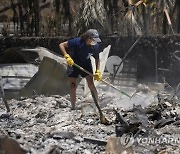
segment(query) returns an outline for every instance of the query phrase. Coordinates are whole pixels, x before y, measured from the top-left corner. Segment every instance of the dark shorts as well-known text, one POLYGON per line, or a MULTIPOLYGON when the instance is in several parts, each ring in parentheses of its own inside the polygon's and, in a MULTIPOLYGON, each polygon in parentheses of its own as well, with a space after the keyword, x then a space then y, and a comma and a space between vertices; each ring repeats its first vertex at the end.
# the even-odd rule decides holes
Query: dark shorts
MULTIPOLYGON (((71 67, 68 66, 67 69, 66 73, 68 77, 71 77, 78 78, 80 74, 81 77, 86 77, 88 74, 83 71, 82 71, 79 69, 73 66, 71 67)), ((84 66, 83 68, 91 73, 93 73, 92 65, 88 65, 90 66, 84 66)))

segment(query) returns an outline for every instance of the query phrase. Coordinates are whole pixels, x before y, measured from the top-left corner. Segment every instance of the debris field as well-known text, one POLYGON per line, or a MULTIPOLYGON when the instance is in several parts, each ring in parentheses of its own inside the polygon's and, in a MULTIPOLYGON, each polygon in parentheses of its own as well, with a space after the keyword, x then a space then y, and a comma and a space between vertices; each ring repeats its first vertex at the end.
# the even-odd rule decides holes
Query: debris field
MULTIPOLYGON (((9 143, 8 148, 4 145, 6 140, 11 140, 16 141, 22 151, 15 150, 14 154, 24 153, 41 154, 57 154, 55 153, 71 154, 114 153, 135 153, 139 154, 152 153, 169 153, 180 154, 179 144, 180 146, 180 106, 178 96, 171 92, 164 91, 160 92, 144 89, 136 90, 137 98, 142 99, 139 96, 151 95, 153 99, 147 101, 151 101, 144 106, 140 104, 135 103, 136 99, 132 100, 135 104, 128 108, 123 108, 130 99, 125 96, 116 97, 118 96, 113 93, 108 91, 104 91, 98 88, 100 101, 99 104, 104 114, 111 123, 108 125, 101 124, 98 111, 90 95, 86 97, 78 95, 77 96, 76 110, 71 110, 71 105, 68 94, 63 97, 58 95, 46 96, 42 95, 38 96, 35 95, 31 98, 22 97, 18 99, 7 100, 11 111, 7 113, 2 99, 0 105, 0 122, 1 144, 2 150, 14 149, 14 144, 9 143), (118 148, 111 145, 112 139, 115 139, 115 143, 118 144, 118 148)), ((144 102, 148 100, 143 97, 144 102)))

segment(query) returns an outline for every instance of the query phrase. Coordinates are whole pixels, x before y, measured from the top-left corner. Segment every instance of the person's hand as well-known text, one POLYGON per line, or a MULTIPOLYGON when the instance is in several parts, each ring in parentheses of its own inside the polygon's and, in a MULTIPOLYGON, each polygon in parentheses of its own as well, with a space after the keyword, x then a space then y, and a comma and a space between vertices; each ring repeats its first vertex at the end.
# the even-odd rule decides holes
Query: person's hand
POLYGON ((64 57, 65 58, 67 63, 69 66, 73 66, 74 65, 74 61, 73 60, 70 56, 69 54, 65 54, 64 57))
POLYGON ((100 70, 96 70, 95 74, 94 75, 94 79, 98 81, 101 81, 102 79, 101 73, 100 70))

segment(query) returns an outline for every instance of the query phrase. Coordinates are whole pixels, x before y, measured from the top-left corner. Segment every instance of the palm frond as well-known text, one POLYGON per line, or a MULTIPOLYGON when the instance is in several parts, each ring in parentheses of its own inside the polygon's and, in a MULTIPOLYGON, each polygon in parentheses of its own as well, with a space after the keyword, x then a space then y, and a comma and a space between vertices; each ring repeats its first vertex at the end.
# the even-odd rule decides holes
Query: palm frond
POLYGON ((81 33, 85 31, 90 28, 102 29, 106 29, 107 28, 106 25, 107 25, 106 22, 107 16, 105 11, 104 6, 103 0, 82 0, 79 12, 76 20, 75 23, 77 27, 78 32, 81 33))

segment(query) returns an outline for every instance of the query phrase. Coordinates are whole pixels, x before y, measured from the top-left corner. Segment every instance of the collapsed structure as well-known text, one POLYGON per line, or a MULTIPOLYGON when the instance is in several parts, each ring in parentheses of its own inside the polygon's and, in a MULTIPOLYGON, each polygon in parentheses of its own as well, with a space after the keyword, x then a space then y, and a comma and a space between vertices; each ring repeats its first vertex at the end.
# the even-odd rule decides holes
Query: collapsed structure
POLYGON ((11 138, 3 137, 1 139, 1 144, 2 150, 7 150, 7 145, 13 149, 13 145, 20 145, 17 154, 22 153, 59 153, 121 153, 125 152, 130 153, 157 153, 168 152, 174 150, 174 153, 179 153, 179 120, 180 108, 179 103, 178 88, 175 90, 169 85, 160 86, 156 85, 148 87, 142 84, 134 88, 130 87, 120 87, 134 97, 130 98, 113 89, 107 85, 97 85, 100 99, 100 106, 103 112, 110 122, 108 126, 101 124, 98 115, 97 110, 89 96, 83 97, 82 95, 84 84, 79 84, 78 106, 79 110, 75 111, 70 111, 69 95, 67 95, 68 84, 66 84, 66 79, 63 72, 66 69, 60 65, 55 61, 46 57, 39 60, 42 60, 39 69, 25 87, 20 92, 19 99, 12 99, 7 102, 12 112, 5 113, 4 110, 5 106, 1 103, 1 113, 0 117, 1 123, 1 135, 10 137, 11 138), (53 82, 58 83, 61 78, 64 86, 59 87, 58 84, 53 84, 53 82), (64 97, 58 94, 61 92, 64 97), (55 90, 53 86, 57 86, 55 90), (30 96, 32 98, 26 98, 30 96))

